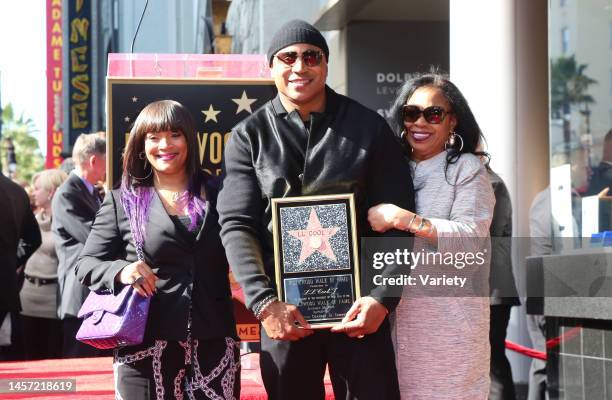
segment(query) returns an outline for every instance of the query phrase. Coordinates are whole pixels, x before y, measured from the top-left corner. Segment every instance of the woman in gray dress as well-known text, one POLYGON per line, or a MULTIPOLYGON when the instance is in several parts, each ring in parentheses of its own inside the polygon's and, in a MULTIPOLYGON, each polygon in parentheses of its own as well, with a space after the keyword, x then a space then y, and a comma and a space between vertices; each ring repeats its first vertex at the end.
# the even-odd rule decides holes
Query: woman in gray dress
POLYGON ((486 399, 489 391, 489 311, 488 274, 489 230, 495 202, 486 167, 481 160, 485 154, 476 151, 482 139, 482 133, 465 99, 457 87, 444 76, 434 73, 415 76, 403 85, 393 108, 394 125, 409 153, 416 196, 416 214, 390 204, 381 204, 370 209, 368 219, 373 229, 380 232, 395 228, 412 232, 416 236, 414 252, 444 255, 444 259, 433 257, 415 267, 412 274, 418 287, 408 286, 404 288, 402 301, 396 310, 396 351, 400 386, 403 399, 486 399), (430 287, 428 277, 451 277, 459 275, 468 279, 464 288, 454 283, 442 289, 430 287), (471 253, 481 262, 466 266, 465 255, 471 253), (454 262, 448 263, 448 254, 454 262))

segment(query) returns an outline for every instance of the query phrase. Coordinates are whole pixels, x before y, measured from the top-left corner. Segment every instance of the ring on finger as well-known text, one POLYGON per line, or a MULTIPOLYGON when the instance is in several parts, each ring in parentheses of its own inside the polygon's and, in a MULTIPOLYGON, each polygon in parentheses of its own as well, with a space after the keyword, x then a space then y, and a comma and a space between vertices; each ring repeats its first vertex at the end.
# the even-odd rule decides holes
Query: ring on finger
POLYGON ((131 285, 143 283, 141 282, 144 281, 144 277, 141 275, 139 276, 132 281, 131 285))

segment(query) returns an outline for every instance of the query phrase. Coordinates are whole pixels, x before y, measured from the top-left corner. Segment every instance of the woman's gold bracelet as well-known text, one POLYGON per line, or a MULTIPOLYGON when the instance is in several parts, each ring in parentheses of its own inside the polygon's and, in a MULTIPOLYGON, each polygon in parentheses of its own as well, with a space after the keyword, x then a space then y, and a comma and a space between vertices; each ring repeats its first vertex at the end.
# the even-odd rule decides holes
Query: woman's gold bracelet
POLYGON ((421 218, 421 222, 420 223, 416 229, 413 228, 412 223, 409 226, 409 231, 414 234, 416 234, 422 227, 424 218, 423 217, 419 217, 421 218))
POLYGON ((433 234, 435 227, 435 225, 429 220, 428 219, 429 225, 430 223, 429 229, 427 233, 427 236, 431 236, 433 234))
POLYGON ((414 233, 412 229, 412 225, 417 217, 417 215, 418 214, 414 213, 412 218, 408 224, 406 230, 412 233, 414 233))
POLYGON ((429 237, 432 233, 434 229, 435 228, 433 223, 428 219, 423 217, 420 218, 422 218, 420 223, 416 230, 411 230, 411 232, 418 236, 420 236, 429 237), (427 224, 428 226, 427 232, 423 232, 424 229, 427 224))
POLYGON ((429 237, 433 232, 435 228, 434 224, 428 219, 424 217, 420 217, 416 214, 414 214, 407 226, 406 230, 416 235, 421 236, 429 237), (412 226, 415 221, 417 217, 422 219, 416 229, 413 229, 412 226), (423 232, 423 231, 427 224, 427 232, 423 232))

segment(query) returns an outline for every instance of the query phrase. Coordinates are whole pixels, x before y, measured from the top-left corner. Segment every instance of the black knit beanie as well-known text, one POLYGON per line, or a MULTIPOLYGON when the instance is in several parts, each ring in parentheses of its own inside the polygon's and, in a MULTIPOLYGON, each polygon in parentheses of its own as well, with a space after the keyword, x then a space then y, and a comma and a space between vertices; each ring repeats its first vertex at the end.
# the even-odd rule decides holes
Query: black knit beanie
POLYGON ((312 25, 302 20, 292 20, 283 25, 274 35, 271 40, 267 55, 269 61, 269 65, 272 66, 272 60, 278 51, 288 46, 299 43, 304 43, 313 45, 318 47, 324 52, 327 62, 329 58, 329 49, 325 39, 319 31, 312 25))

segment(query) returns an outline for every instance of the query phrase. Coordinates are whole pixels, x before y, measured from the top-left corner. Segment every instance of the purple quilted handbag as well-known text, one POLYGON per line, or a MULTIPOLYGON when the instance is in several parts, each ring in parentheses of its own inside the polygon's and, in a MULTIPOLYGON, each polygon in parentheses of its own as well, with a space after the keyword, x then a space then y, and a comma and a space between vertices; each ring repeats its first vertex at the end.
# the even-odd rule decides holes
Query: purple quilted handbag
POLYGON ((99 349, 108 349, 123 346, 142 344, 151 298, 139 295, 131 285, 126 285, 118 294, 114 295, 109 292, 91 292, 86 299, 78 313, 78 318, 84 318, 81 326, 76 335, 76 339, 99 349))

